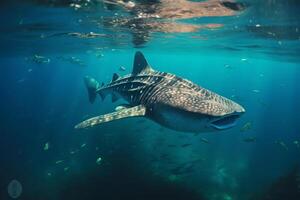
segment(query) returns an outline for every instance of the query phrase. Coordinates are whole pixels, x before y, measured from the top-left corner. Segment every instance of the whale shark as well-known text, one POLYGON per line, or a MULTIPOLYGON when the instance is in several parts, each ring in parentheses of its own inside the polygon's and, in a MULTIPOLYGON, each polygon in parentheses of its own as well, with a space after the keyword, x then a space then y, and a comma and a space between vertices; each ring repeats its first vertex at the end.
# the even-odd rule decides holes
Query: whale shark
POLYGON ((98 95, 103 100, 109 93, 112 98, 112 102, 116 102, 120 97, 129 103, 118 107, 114 112, 94 117, 86 120, 76 125, 75 128, 79 129, 91 127, 104 123, 126 118, 135 117, 145 117, 167 128, 182 132, 191 132, 195 133, 225 130, 233 127, 237 124, 237 120, 245 113, 245 109, 237 103, 220 95, 202 87, 186 79, 182 78, 170 73, 156 71, 150 66, 142 53, 137 51, 134 57, 133 69, 131 73, 122 77, 115 73, 113 74, 112 81, 108 84, 101 84, 92 77, 86 76, 84 80, 88 93, 90 103, 93 103, 98 95))

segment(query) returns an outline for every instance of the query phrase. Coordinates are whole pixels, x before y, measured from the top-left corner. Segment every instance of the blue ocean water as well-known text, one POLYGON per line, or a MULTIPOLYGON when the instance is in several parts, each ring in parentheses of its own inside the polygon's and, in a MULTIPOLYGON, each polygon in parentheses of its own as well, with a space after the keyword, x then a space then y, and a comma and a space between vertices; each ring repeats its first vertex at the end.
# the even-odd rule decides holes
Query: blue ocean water
MULTIPOLYGON (((22 185, 22 193, 17 199, 195 199, 222 200, 299 199, 300 185, 298 166, 300 162, 300 121, 298 116, 300 111, 300 86, 298 82, 300 75, 300 32, 299 1, 269 1, 240 1, 246 5, 246 9, 232 16, 198 17, 178 21, 194 25, 220 24, 220 27, 200 29, 192 32, 184 33, 144 26, 137 28, 119 25, 116 21, 131 16, 128 11, 116 8, 111 9, 97 1, 27 1, 3 2, 1 8, 0 63, 1 67, 0 160, 0 199, 11 199, 7 190, 10 182, 15 179, 22 185), (93 105, 89 103, 83 77, 89 75, 104 83, 109 83, 114 72, 124 75, 131 73, 135 51, 142 51, 153 69, 175 74, 231 99, 244 106, 246 111, 235 127, 225 131, 197 134, 173 131, 145 118, 131 118, 104 124, 87 130, 77 130, 73 127, 82 120, 112 111, 125 100, 112 103, 110 97, 101 102, 99 97, 93 105), (106 20, 115 20, 112 25, 107 25, 106 20), (70 4, 81 5, 78 9, 70 4)), ((137 21, 134 26, 148 21, 137 21)))

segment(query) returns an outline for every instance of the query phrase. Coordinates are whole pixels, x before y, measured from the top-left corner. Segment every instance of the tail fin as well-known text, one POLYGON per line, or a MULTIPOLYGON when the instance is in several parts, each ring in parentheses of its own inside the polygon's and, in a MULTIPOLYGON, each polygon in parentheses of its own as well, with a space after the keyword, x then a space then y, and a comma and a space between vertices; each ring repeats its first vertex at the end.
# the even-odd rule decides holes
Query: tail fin
POLYGON ((87 75, 84 79, 85 84, 87 88, 88 92, 89 99, 90 103, 94 103, 97 93, 97 88, 98 90, 100 86, 99 84, 95 79, 88 76, 87 75))

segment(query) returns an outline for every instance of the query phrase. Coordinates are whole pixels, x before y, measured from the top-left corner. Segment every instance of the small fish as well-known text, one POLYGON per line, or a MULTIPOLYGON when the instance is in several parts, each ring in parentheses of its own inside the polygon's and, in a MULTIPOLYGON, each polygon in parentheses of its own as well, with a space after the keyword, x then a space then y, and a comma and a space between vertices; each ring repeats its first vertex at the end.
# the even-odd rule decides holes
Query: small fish
POLYGON ((256 142, 257 138, 256 140, 256 137, 246 137, 248 138, 244 138, 243 141, 246 142, 250 143, 251 142, 256 142))
POLYGON ((69 167, 64 167, 64 171, 68 171, 69 169, 69 167))
POLYGON ((96 57, 99 58, 105 57, 104 56, 104 54, 100 53, 96 53, 96 57))
POLYGON ((252 123, 250 122, 248 122, 244 124, 240 130, 242 132, 244 132, 250 130, 252 127, 252 123))
POLYGON ((69 62, 69 63, 81 66, 85 66, 84 62, 78 58, 74 56, 68 57, 58 56, 60 57, 56 57, 59 59, 63 61, 69 62))
POLYGON ((72 150, 71 149, 70 154, 74 154, 78 152, 80 150, 72 150))
POLYGON ((226 64, 224 66, 225 69, 232 69, 234 67, 230 66, 232 65, 226 64))
POLYGON ((260 90, 254 89, 251 91, 255 93, 260 93, 260 90))
POLYGON ((193 145, 191 143, 187 143, 180 146, 182 147, 183 148, 193 145))
POLYGON ((50 63, 50 59, 43 56, 38 55, 34 55, 32 59, 33 62, 40 64, 46 64, 50 63))
POLYGON ((208 144, 210 142, 205 138, 200 138, 200 142, 201 141, 208 144))
POLYGON ((283 141, 278 141, 278 140, 274 142, 277 144, 278 144, 284 149, 288 151, 288 147, 287 146, 283 141))
POLYGON ((300 144, 299 141, 295 140, 294 142, 293 140, 293 144, 294 144, 298 147, 296 148, 300 148, 300 144))
POLYGON ((44 151, 47 151, 48 150, 50 146, 49 142, 45 143, 43 150, 44 148, 44 151))
POLYGON ((119 69, 119 71, 126 71, 126 68, 124 66, 120 66, 119 69))
POLYGON ((25 82, 26 79, 24 78, 20 79, 16 82, 18 83, 22 83, 25 82))
POLYGON ((63 160, 59 160, 54 163, 58 164, 63 163, 65 161, 63 160))
POLYGON ((81 6, 80 4, 71 3, 70 6, 71 7, 75 9, 76 10, 82 7, 81 6))
POLYGON ((96 161, 96 162, 99 166, 101 164, 102 158, 100 157, 98 157, 96 161))

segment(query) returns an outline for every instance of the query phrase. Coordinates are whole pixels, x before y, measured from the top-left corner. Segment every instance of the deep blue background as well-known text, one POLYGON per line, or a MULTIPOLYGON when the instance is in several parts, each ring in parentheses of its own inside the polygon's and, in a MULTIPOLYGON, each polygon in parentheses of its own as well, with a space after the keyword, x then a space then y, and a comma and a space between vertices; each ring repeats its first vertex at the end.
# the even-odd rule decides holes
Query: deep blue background
MULTIPOLYGON (((140 49, 131 44, 131 35, 125 30, 121 33, 95 25, 90 18, 97 18, 99 14, 91 12, 76 12, 68 8, 17 4, 3 6, 2 15, 7 19, 2 28, 1 35, 0 125, 0 199, 9 199, 7 192, 7 184, 13 179, 19 180, 23 186, 22 199, 82 199, 86 198, 105 199, 201 199, 199 192, 209 199, 226 199, 226 195, 233 199, 248 199, 253 195, 266 189, 275 180, 288 172, 300 162, 300 147, 293 143, 300 140, 300 121, 298 116, 300 112, 300 87, 298 80, 300 76, 299 37, 299 15, 292 12, 298 4, 292 1, 268 3, 257 1, 250 1, 251 7, 240 18, 233 17, 206 19, 198 19, 197 23, 213 22, 226 24, 222 29, 186 34, 173 34, 153 33, 151 40, 140 49), (88 102, 87 93, 83 83, 83 77, 89 75, 108 84, 114 71, 124 75, 131 72, 134 53, 137 49, 142 51, 154 69, 176 74, 238 102, 246 108, 247 112, 236 127, 227 131, 207 134, 178 133, 161 127, 148 119, 126 119, 83 131, 74 130, 74 125, 86 118, 113 111, 122 100, 112 104, 109 97, 102 102, 98 99, 96 103, 92 105, 88 102), (92 39, 83 39, 68 37, 64 35, 52 37, 54 33, 71 32, 91 32, 104 32, 109 37, 92 39), (254 24, 275 25, 281 27, 277 38, 267 38, 257 30, 253 31, 254 24), (35 54, 51 59, 49 63, 36 63, 32 59, 35 54), (74 64, 68 60, 72 56, 81 60, 85 65, 74 64), (240 127, 251 122, 251 129, 243 132, 240 127), (243 140, 248 137, 257 137, 256 142, 248 143, 243 140), (48 151, 42 150, 47 142, 51 145, 48 151), (100 156, 103 162, 98 166, 95 161, 100 156), (283 148, 277 141, 287 144, 288 149, 283 148), (120 66, 126 67, 125 73, 119 70, 120 66), (119 34, 123 35, 120 40, 113 37, 119 34), (83 19, 84 23, 77 23, 78 19, 83 19), (203 37, 207 39, 195 39, 195 36, 203 37), (204 143, 201 138, 207 139, 209 143, 204 143), (56 164, 59 159, 64 162, 56 164)), ((109 15, 108 11, 102 12, 109 15)))

